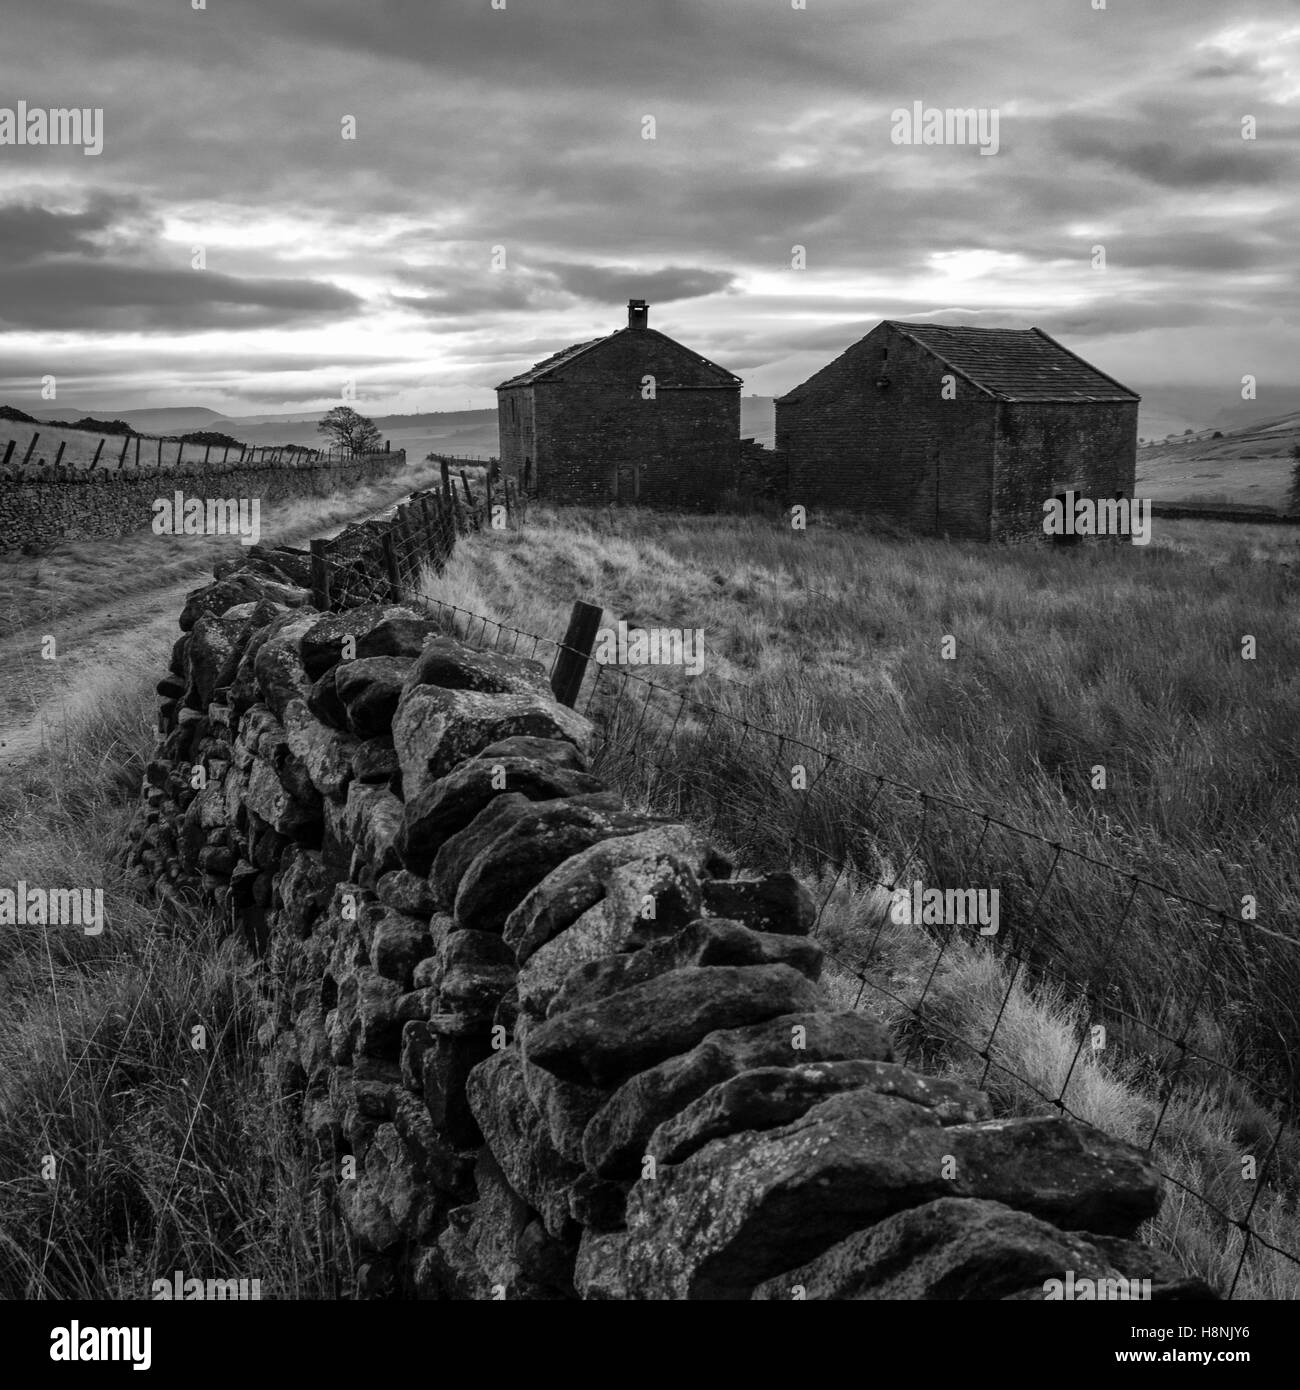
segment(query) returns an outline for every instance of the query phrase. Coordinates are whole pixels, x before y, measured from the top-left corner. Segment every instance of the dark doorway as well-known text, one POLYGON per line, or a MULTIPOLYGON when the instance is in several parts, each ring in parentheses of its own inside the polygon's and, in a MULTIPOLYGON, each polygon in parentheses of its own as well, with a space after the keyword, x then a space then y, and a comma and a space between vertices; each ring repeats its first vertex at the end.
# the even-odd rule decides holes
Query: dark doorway
MULTIPOLYGON (((1055 500, 1061 504, 1063 522, 1072 521, 1075 496, 1065 493, 1055 494, 1055 500)), ((1058 546, 1078 545, 1083 539, 1078 533, 1071 534, 1056 534, 1051 537, 1053 545, 1058 546)))

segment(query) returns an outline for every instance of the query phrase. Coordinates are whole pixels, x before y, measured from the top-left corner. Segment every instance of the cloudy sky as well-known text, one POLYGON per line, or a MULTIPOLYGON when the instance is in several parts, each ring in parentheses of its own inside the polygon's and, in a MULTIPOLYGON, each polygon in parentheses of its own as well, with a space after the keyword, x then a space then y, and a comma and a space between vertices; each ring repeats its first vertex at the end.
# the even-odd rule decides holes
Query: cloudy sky
POLYGON ((745 393, 783 393, 886 317, 1042 328, 1155 401, 1198 400, 1204 416, 1240 403, 1241 376, 1258 376, 1261 415, 1300 408, 1300 4, 1289 0, 825 0, 550 0, 5 0, 0 23, 0 108, 102 107, 104 152, 0 144, 0 402, 40 407, 40 378, 55 375, 60 406, 200 405, 235 414, 328 407, 351 381, 367 414, 494 406, 494 384, 561 346, 622 326, 629 296, 651 300, 651 323, 745 378, 745 393), (893 112, 914 105, 997 111, 999 149, 895 144, 893 112), (806 269, 792 268, 792 247, 805 247, 806 269))

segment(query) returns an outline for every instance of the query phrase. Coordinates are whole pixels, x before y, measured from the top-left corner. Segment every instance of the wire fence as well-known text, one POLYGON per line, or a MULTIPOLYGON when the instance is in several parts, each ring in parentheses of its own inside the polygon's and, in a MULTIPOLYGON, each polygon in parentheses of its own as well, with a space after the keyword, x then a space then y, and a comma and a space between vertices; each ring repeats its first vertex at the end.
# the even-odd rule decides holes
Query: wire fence
POLYGON ((152 472, 226 466, 297 468, 319 468, 389 453, 388 449, 360 454, 347 448, 316 448, 293 444, 260 446, 131 433, 104 435, 97 432, 50 425, 24 430, 19 422, 6 429, 0 421, 0 476, 59 475, 68 472, 152 472))
POLYGON ((748 871, 796 870, 815 891, 817 936, 832 963, 832 985, 856 1009, 868 1001, 897 1028, 906 1064, 926 1066, 957 1055, 1004 1106, 1097 1122, 1085 1112, 1116 1078, 1144 1098, 1121 1134, 1147 1149, 1169 1185, 1198 1208, 1231 1299, 1244 1284, 1254 1296, 1287 1297, 1300 1290, 1300 1242, 1296 1236, 1300 1140, 1291 1120, 1300 1088, 1292 1058, 1300 1031, 1300 1002, 1289 987, 1300 975, 1300 941, 1243 915, 1243 907, 1203 901, 975 806, 909 784, 777 728, 771 693, 735 681, 672 686, 626 666, 588 664, 592 643, 543 637, 419 593, 423 564, 440 570, 460 534, 482 523, 484 508, 469 499, 463 519, 435 506, 433 528, 411 530, 410 519, 364 524, 336 553, 332 574, 368 555, 374 590, 422 607, 469 644, 542 661, 555 681, 563 665, 578 672, 574 701, 600 732, 596 767, 630 799, 701 826, 748 871), (1071 1045, 1042 1056, 1027 1047, 1026 990, 1051 999, 1071 1045), (981 1006, 972 1012, 944 988, 947 977, 975 961, 998 964, 982 980, 981 1006), (1231 1134, 1205 1120, 1216 1105, 1236 1119, 1231 1134))

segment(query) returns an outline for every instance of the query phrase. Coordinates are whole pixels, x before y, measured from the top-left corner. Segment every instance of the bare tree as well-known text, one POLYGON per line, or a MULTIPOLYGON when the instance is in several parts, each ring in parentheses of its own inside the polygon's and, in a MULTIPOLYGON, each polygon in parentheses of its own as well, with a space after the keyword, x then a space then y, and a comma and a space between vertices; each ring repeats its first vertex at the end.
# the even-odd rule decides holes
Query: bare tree
POLYGON ((381 441, 380 433, 372 420, 345 406, 337 406, 327 412, 318 424, 318 431, 329 436, 334 446, 356 455, 378 451, 381 441))

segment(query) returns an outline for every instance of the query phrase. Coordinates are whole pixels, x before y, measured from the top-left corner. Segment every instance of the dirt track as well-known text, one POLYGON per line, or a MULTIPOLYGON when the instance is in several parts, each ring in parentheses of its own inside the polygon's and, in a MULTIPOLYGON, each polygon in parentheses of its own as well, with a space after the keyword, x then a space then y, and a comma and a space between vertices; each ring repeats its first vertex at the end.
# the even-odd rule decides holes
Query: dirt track
MULTIPOLYGON (((106 577, 106 586, 117 586, 118 592, 101 602, 54 605, 0 638, 0 749, 0 777, 12 777, 40 755, 58 733, 68 709, 106 673, 111 673, 125 650, 145 647, 157 652, 160 677, 167 652, 180 633, 176 623, 187 592, 209 581, 213 565, 222 557, 240 552, 239 541, 225 538, 187 538, 206 542, 190 561, 165 565, 168 581, 159 586, 156 574, 137 569, 137 579, 122 585, 120 574, 106 577), (47 633, 57 640, 57 660, 43 660, 40 655, 41 640, 47 633)), ((345 522, 326 526, 317 521, 264 534, 262 543, 304 546, 311 537, 333 535, 345 522)), ((420 482, 411 469, 393 485, 390 502, 398 502, 420 482)), ((359 501, 355 515, 366 515, 385 502, 375 501, 368 490, 366 501, 359 501)))

